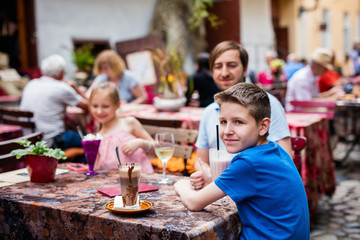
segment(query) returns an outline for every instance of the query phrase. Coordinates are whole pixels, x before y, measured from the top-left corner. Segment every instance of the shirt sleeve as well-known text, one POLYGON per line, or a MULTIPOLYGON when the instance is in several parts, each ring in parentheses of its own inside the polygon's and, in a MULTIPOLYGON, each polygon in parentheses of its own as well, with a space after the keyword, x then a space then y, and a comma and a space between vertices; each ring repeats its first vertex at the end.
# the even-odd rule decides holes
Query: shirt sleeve
POLYGON ((208 111, 205 111, 208 109, 205 109, 202 116, 199 126, 198 134, 195 146, 200 149, 208 149, 210 148, 209 143, 206 126, 207 126, 209 117, 208 111))
POLYGON ((256 194, 256 174, 255 167, 251 163, 251 162, 242 158, 238 158, 233 160, 228 168, 214 181, 216 185, 230 197, 234 202, 239 202, 245 199, 250 198, 256 194))
POLYGON ((96 76, 94 80, 94 83, 98 83, 107 81, 108 79, 106 75, 105 74, 101 74, 97 76, 96 76))
POLYGON ((126 85, 128 88, 130 90, 136 86, 139 85, 139 80, 136 75, 129 70, 125 70, 123 74, 123 78, 122 80, 126 81, 126 85))
POLYGON ((268 94, 270 102, 271 108, 271 120, 268 139, 272 141, 278 141, 284 138, 289 137, 290 137, 290 132, 289 128, 285 114, 285 111, 283 107, 279 101, 273 95, 269 94, 268 94))
POLYGON ((59 93, 58 99, 63 102, 65 106, 69 105, 72 106, 76 106, 82 99, 82 97, 78 94, 76 92, 73 88, 67 85, 63 85, 63 91, 59 92, 59 93))

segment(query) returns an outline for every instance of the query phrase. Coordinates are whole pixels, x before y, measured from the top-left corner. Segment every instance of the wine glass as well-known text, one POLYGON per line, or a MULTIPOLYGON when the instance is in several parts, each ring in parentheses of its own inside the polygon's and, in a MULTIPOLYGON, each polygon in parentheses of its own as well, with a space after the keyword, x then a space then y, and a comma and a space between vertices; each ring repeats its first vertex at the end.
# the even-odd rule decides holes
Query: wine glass
POLYGON ((172 180, 166 177, 166 164, 168 160, 172 157, 174 153, 175 143, 173 133, 167 132, 163 132, 161 133, 156 133, 155 138, 155 152, 158 158, 162 161, 163 169, 163 174, 162 178, 157 182, 160 184, 172 184, 172 180))

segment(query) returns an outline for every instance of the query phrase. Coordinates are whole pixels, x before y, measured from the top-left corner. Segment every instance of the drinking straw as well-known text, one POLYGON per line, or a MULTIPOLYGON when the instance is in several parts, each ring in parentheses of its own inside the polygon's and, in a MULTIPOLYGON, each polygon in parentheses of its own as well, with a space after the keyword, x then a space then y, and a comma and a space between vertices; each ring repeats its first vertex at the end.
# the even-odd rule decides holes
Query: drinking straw
POLYGON ((216 132, 217 146, 217 151, 219 151, 219 125, 216 125, 216 132))
POLYGON ((82 131, 80 127, 77 125, 77 128, 76 126, 78 133, 83 140, 83 138, 84 136, 82 131))
POLYGON ((120 166, 121 164, 119 153, 119 149, 118 146, 116 146, 115 151, 116 151, 116 155, 119 163, 120 166))

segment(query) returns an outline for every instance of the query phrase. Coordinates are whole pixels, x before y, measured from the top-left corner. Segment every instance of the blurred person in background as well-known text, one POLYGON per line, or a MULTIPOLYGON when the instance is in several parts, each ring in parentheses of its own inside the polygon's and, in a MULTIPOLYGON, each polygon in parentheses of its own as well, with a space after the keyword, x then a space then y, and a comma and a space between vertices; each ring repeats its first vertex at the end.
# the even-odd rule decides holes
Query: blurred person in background
POLYGON ((267 50, 265 54, 265 58, 267 65, 267 69, 263 70, 264 71, 259 72, 257 79, 258 78, 257 84, 258 83, 265 86, 266 85, 272 85, 273 83, 277 83, 286 82, 287 78, 283 71, 283 67, 284 63, 283 60, 276 58, 278 57, 277 53, 273 50, 267 50))
POLYGON ((209 60, 210 54, 205 52, 201 52, 203 53, 198 54, 197 59, 196 73, 187 79, 187 90, 186 94, 188 101, 187 105, 192 106, 191 98, 195 91, 197 91, 199 95, 199 102, 198 107, 205 107, 214 102, 213 96, 220 91, 214 82, 209 66, 209 60))
POLYGON ((284 68, 284 73, 286 76, 288 80, 292 77, 294 73, 304 67, 304 64, 298 61, 296 56, 295 53, 289 53, 287 57, 287 61, 284 68))
POLYGON ((331 63, 334 68, 328 69, 326 70, 324 74, 319 77, 318 82, 319 89, 320 93, 326 92, 336 85, 340 84, 340 80, 341 76, 338 71, 335 70, 335 55, 334 51, 331 50, 332 55, 331 56, 331 63))
POLYGON ((293 110, 294 108, 290 103, 290 101, 297 100, 309 100, 317 98, 320 98, 324 100, 335 100, 344 95, 344 92, 341 86, 335 86, 328 90, 321 93, 320 92, 318 84, 318 78, 324 74, 328 69, 333 69, 332 62, 332 54, 331 50, 324 48, 317 48, 312 55, 310 64, 303 68, 297 71, 288 82, 287 88, 286 99, 286 110, 289 111, 293 110))
POLYGON ((115 51, 111 50, 104 50, 97 56, 94 65, 93 72, 96 77, 93 82, 88 91, 87 95, 90 95, 93 85, 101 82, 108 81, 114 82, 118 86, 120 97, 122 102, 142 104, 140 103, 146 103, 148 99, 147 93, 144 87, 140 84, 139 80, 131 71, 127 69, 124 60, 115 51))
MULTIPOLYGON (((63 79, 65 72, 66 61, 61 55, 52 55, 41 61, 41 71, 43 76, 39 78, 31 80, 24 88, 20 105, 20 109, 33 112, 36 126, 36 131, 44 132, 44 138, 48 143, 49 146, 60 148, 63 150, 74 147, 82 149, 81 138, 78 133, 72 130, 66 130, 64 121, 66 113, 66 106, 76 106, 81 108, 86 112, 88 109, 88 101, 77 87, 77 85, 63 79)), ((79 161, 83 162, 86 161, 83 156, 79 161)))
POLYGON ((360 74, 360 44, 359 42, 355 42, 352 50, 349 54, 349 56, 353 63, 354 73, 355 76, 359 76, 360 74))

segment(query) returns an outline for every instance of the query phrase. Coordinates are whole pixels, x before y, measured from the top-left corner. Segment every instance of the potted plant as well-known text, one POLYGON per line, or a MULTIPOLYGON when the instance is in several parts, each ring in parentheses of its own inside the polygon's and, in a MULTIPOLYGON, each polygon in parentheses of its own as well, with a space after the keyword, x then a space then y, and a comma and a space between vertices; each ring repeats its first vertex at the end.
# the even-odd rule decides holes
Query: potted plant
POLYGON ((158 92, 160 93, 160 97, 154 97, 154 105, 158 110, 173 111, 178 111, 181 107, 185 105, 186 99, 184 96, 184 86, 186 83, 186 75, 183 69, 183 59, 176 50, 170 50, 167 54, 161 49, 155 49, 153 52, 153 57, 154 61, 158 64, 159 68, 160 78, 160 82, 158 92))
POLYGON ((44 183, 54 181, 55 177, 56 170, 58 163, 58 159, 66 159, 65 153, 59 148, 54 149, 48 147, 46 141, 39 141, 34 144, 32 144, 29 140, 25 139, 17 142, 17 143, 25 147, 25 149, 17 149, 12 151, 11 154, 16 156, 17 160, 18 159, 25 156, 25 162, 28 173, 30 177, 31 182, 44 183))
POLYGON ((74 50, 73 55, 73 60, 78 69, 77 73, 75 74, 75 78, 83 82, 87 79, 88 79, 91 73, 95 60, 95 56, 92 52, 92 50, 94 46, 91 44, 86 44, 74 50))

